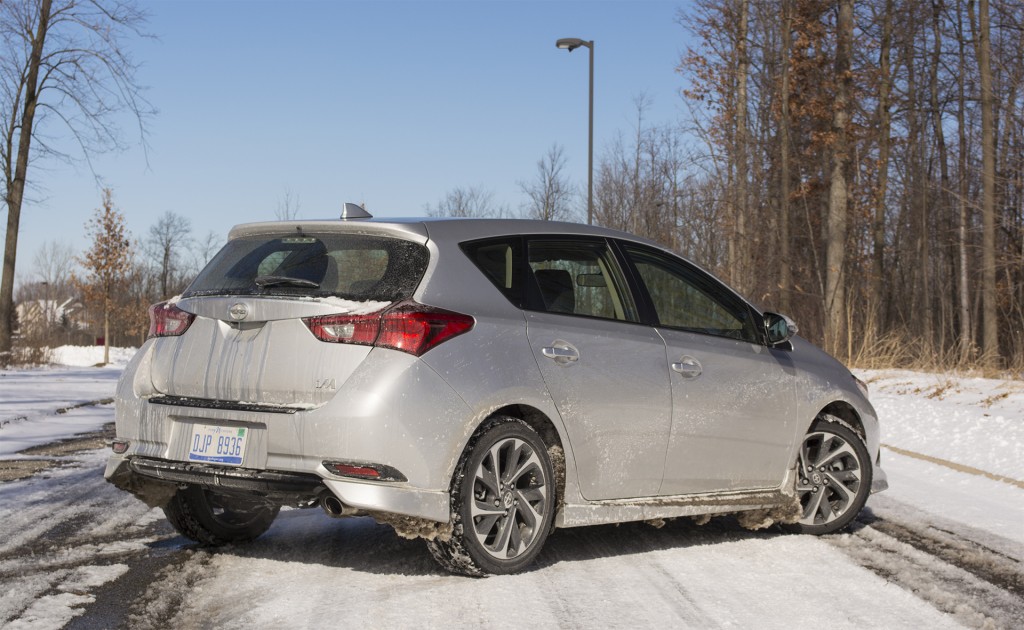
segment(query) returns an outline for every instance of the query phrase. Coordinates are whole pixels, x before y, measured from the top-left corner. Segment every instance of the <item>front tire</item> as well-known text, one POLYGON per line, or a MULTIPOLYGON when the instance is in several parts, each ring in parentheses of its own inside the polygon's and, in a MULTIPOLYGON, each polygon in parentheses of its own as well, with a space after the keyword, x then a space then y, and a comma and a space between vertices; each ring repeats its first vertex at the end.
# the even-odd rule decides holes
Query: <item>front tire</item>
POLYGON ((871 460, 863 439, 848 427, 829 417, 817 419, 802 442, 798 456, 796 490, 801 506, 801 518, 787 528, 795 532, 818 535, 834 533, 846 527, 862 509, 870 492, 872 480, 871 460))
POLYGON ((454 474, 451 503, 454 525, 450 539, 428 541, 428 548, 436 560, 449 571, 466 575, 507 574, 521 571, 535 560, 552 528, 556 490, 553 471, 545 444, 538 434, 522 420, 508 417, 494 419, 470 444, 454 474))
POLYGON ((190 486, 178 490, 172 499, 163 509, 168 520, 181 535, 204 545, 216 546, 239 542, 249 542, 262 534, 270 527, 281 506, 271 505, 259 500, 216 493, 198 486, 190 486))

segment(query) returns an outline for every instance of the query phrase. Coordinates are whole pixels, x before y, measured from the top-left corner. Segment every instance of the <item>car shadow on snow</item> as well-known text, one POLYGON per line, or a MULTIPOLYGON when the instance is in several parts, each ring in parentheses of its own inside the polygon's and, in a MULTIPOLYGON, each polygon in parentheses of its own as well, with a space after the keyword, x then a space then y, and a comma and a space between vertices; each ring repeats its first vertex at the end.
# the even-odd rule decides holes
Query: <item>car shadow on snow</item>
MULTIPOLYGON (((390 526, 380 524, 368 517, 329 519, 316 509, 283 511, 268 532, 252 543, 233 545, 209 551, 236 557, 304 563, 374 574, 422 576, 448 576, 447 572, 435 563, 422 540, 410 540, 399 537, 390 526)), ((601 558, 644 554, 648 552, 720 544, 754 538, 770 538, 783 534, 774 528, 755 532, 744 529, 731 517, 721 517, 699 526, 687 517, 668 521, 660 528, 641 522, 558 529, 549 537, 537 561, 526 573, 564 563, 584 562, 601 558)), ((195 548, 180 538, 183 547, 195 548)))
POLYGON ((743 529, 734 518, 725 516, 713 519, 705 525, 699 525, 689 518, 667 519, 661 527, 644 522, 640 522, 558 529, 551 535, 538 559, 537 568, 546 567, 565 562, 578 562, 602 558, 644 554, 650 552, 729 543, 754 538, 768 538, 783 534, 774 528, 758 531, 743 529))

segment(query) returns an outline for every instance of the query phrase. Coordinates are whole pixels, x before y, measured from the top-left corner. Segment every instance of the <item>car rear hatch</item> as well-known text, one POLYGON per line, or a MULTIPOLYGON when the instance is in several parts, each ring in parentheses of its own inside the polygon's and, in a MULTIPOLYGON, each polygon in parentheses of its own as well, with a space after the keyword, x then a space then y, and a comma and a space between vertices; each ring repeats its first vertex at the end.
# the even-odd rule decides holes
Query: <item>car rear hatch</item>
POLYGON ((391 236, 348 233, 279 232, 242 235, 229 241, 178 300, 153 308, 154 328, 168 333, 155 340, 151 377, 155 390, 165 396, 260 405, 315 407, 330 399, 372 349, 374 339, 365 332, 384 309, 411 297, 426 268, 429 255, 423 244, 391 236), (323 317, 333 315, 331 331, 345 343, 325 343, 323 317), (176 317, 175 312, 187 320, 184 327, 160 326, 159 318, 176 317))

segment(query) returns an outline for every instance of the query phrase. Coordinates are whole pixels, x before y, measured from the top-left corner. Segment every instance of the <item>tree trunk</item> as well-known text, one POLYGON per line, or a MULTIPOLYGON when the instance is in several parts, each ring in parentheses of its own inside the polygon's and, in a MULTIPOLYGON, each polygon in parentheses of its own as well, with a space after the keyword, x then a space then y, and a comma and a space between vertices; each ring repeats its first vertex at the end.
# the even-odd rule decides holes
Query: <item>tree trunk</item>
POLYGON ((750 62, 747 42, 748 36, 750 4, 749 0, 740 0, 740 13, 737 37, 738 82, 737 89, 737 106, 736 111, 738 135, 737 143, 736 204, 736 238, 739 244, 736 248, 737 280, 737 287, 742 291, 750 290, 750 244, 747 238, 747 224, 749 220, 750 135, 748 124, 748 86, 750 62))
POLYGON ((33 124, 38 102, 38 85, 39 73, 47 31, 50 22, 51 0, 42 0, 39 12, 39 20, 33 40, 24 86, 25 102, 22 115, 14 176, 7 184, 7 195, 6 202, 8 214, 2 277, 0 284, 0 359, 12 350, 12 334, 11 325, 14 308, 13 293, 18 234, 33 130, 33 124))
POLYGON ((827 318, 826 340, 828 349, 835 354, 842 356, 846 330, 845 258, 848 222, 848 193, 846 177, 849 163, 848 142, 849 102, 852 82, 851 57, 853 26, 853 0, 839 0, 836 53, 834 71, 836 89, 832 125, 832 129, 835 139, 833 149, 827 226, 825 307, 827 318))
POLYGON ((946 350, 945 338, 948 330, 948 315, 952 309, 950 304, 952 296, 948 280, 950 275, 946 266, 949 261, 947 247, 950 242, 945 235, 952 234, 952 210, 950 200, 951 189, 947 149, 944 132, 944 112, 939 97, 939 69, 942 64, 943 41, 941 24, 942 14, 945 9, 944 0, 932 0, 932 25, 933 47, 930 71, 930 107, 940 170, 940 188, 938 194, 938 203, 932 205, 930 215, 937 218, 941 223, 935 236, 935 251, 941 252, 937 269, 945 271, 933 278, 939 285, 936 291, 939 296, 941 311, 943 317, 938 328, 938 348, 942 351, 946 350))
POLYGON ((977 22, 978 27, 975 36, 981 93, 982 143, 982 278, 981 286, 982 300, 982 348, 984 365, 995 368, 1000 364, 997 310, 995 237, 996 153, 990 31, 990 17, 988 0, 979 0, 977 22))
POLYGON ((109 298, 105 300, 104 309, 104 349, 103 364, 105 365, 109 364, 109 347, 110 343, 109 328, 110 310, 111 306, 109 298))
MULTIPOLYGON (((970 207, 967 199, 970 192, 968 173, 968 162, 969 148, 966 127, 966 90, 965 85, 967 70, 965 37, 960 36, 958 47, 958 96, 957 117, 959 161, 959 208, 957 241, 959 265, 958 283, 959 303, 959 354, 961 363, 966 364, 974 358, 975 343, 971 314, 969 280, 969 237, 970 207)), ((957 0, 958 32, 964 34, 962 4, 957 0)))
POLYGON ((171 252, 171 245, 166 245, 163 252, 162 266, 160 274, 161 289, 160 290, 160 299, 166 299, 170 297, 168 289, 169 281, 169 275, 171 252))
MULTIPOLYGON (((917 337, 922 342, 923 354, 930 357, 932 348, 932 316, 929 292, 928 255, 926 211, 929 180, 926 165, 926 133, 924 128, 928 121, 924 118, 925 98, 917 81, 919 69, 916 41, 923 36, 915 22, 905 27, 902 52, 905 69, 906 114, 904 209, 905 213, 901 219, 909 229, 908 249, 904 254, 904 264, 910 275, 910 284, 907 291, 909 306, 917 337)), ((923 5, 918 3, 911 6, 911 11, 916 15, 923 9, 923 5)))
MULTIPOLYGON (((941 15, 944 9, 944 0, 938 0, 932 4, 932 24, 933 48, 930 71, 930 107, 940 170, 940 187, 937 197, 939 202, 931 206, 931 213, 926 205, 923 209, 924 228, 928 230, 930 216, 941 217, 944 223, 949 216, 949 197, 950 183, 947 148, 944 134, 943 113, 939 98, 939 68, 941 64, 942 42, 941 15)), ((926 248, 922 262, 926 267, 926 273, 931 260, 930 246, 926 248)), ((940 286, 939 291, 944 311, 948 301, 948 293, 942 291, 940 286)), ((936 243, 935 250, 945 252, 945 243, 936 243)), ((935 338, 933 329, 933 337, 926 342, 932 344, 935 338)), ((926 296, 930 297, 928 290, 930 284, 926 284, 926 296)), ((943 338, 946 332, 943 326, 943 338)))
POLYGON ((892 81, 890 65, 890 54, 892 34, 893 0, 886 0, 883 17, 879 56, 879 75, 878 98, 876 114, 878 125, 878 178, 874 201, 874 214, 872 222, 873 249, 872 256, 872 275, 870 283, 870 306, 874 320, 874 332, 879 338, 885 330, 884 287, 885 270, 886 222, 891 125, 890 96, 892 81))
POLYGON ((782 34, 780 104, 779 139, 779 158, 780 162, 779 185, 779 202, 780 214, 779 249, 781 261, 779 278, 780 300, 780 309, 787 314, 792 314, 792 264, 790 247, 791 183, 790 150, 792 142, 791 135, 791 116, 790 103, 791 81, 790 64, 793 44, 792 39, 792 0, 782 0, 782 34))

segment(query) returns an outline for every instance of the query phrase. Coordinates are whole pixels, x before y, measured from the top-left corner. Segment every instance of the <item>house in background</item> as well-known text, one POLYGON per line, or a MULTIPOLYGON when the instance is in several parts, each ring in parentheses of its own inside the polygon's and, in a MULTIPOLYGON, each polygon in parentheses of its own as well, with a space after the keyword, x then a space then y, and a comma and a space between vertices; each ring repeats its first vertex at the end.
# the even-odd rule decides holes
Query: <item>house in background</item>
POLYGON ((43 299, 22 301, 16 307, 16 324, 15 333, 23 339, 43 342, 51 346, 74 343, 91 342, 91 338, 88 334, 88 325, 84 317, 85 312, 79 299, 75 296, 61 300, 47 300, 43 299))

